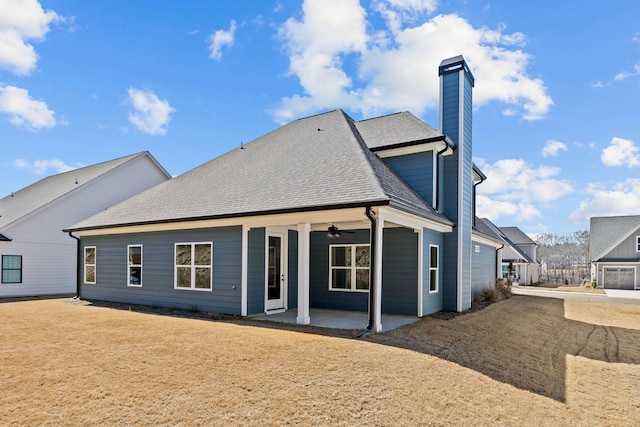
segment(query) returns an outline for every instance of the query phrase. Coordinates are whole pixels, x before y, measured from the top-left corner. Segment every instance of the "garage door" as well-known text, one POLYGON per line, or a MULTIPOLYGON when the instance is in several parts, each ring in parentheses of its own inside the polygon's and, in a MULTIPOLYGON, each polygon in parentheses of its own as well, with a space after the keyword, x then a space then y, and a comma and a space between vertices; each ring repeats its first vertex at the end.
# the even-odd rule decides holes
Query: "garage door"
POLYGON ((604 268, 604 288, 609 289, 623 289, 634 290, 634 282, 635 268, 604 268))

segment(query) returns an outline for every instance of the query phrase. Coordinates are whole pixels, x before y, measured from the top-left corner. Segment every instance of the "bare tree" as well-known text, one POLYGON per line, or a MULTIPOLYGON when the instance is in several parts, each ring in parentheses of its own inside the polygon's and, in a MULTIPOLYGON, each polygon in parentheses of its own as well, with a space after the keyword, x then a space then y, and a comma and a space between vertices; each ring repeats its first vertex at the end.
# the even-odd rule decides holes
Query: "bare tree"
POLYGON ((537 242, 540 246, 538 252, 541 265, 541 273, 540 277, 542 281, 557 283, 581 283, 589 278, 589 262, 588 258, 589 240, 589 235, 588 231, 578 231, 568 235, 560 235, 548 233, 538 236, 537 242))

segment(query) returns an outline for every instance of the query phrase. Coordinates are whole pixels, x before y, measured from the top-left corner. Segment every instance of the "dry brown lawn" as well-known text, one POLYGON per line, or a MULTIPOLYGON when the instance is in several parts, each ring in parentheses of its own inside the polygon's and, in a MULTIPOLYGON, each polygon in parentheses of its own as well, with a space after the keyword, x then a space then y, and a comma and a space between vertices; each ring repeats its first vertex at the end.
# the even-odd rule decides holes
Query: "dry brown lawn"
POLYGON ((338 332, 244 320, 217 321, 161 315, 53 300, 0 303, 0 425, 361 425, 537 425, 615 425, 640 425, 640 305, 609 304, 516 296, 478 311, 446 320, 428 318, 388 333, 353 339, 353 331, 338 332))

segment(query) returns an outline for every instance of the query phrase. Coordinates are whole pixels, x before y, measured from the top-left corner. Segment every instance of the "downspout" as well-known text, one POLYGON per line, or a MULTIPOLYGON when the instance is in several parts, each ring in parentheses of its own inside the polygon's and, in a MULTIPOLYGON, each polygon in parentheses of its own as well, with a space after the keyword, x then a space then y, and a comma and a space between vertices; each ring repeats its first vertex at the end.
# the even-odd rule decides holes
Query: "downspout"
POLYGON ((376 289, 375 284, 375 259, 377 235, 377 222, 370 206, 367 206, 365 212, 371 223, 370 240, 370 266, 369 299, 369 320, 367 330, 372 330, 374 324, 375 290, 376 289))
POLYGON ((445 146, 442 150, 439 150, 436 154, 436 163, 435 167, 436 171, 436 176, 435 189, 436 193, 435 202, 435 209, 439 212, 441 211, 440 206, 440 158, 443 153, 449 148, 449 144, 444 140, 445 146))
MULTIPOLYGON (((501 247, 496 249, 496 270, 495 268, 496 276, 494 277, 499 278, 503 277, 502 276, 502 272, 501 267, 499 268, 497 263, 498 257, 498 253, 503 249, 505 245, 503 243, 501 247)), ((502 260, 500 265, 501 266, 502 264, 502 260)))
POLYGON ((68 233, 70 237, 76 240, 77 244, 77 251, 76 249, 77 254, 76 259, 77 263, 76 274, 76 299, 80 299, 80 292, 81 272, 80 274, 81 268, 81 253, 80 238, 73 235, 71 231, 68 233))
POLYGON ((473 184, 473 217, 472 215, 473 226, 477 225, 476 224, 476 187, 482 183, 487 178, 480 176, 480 181, 476 183, 473 184))

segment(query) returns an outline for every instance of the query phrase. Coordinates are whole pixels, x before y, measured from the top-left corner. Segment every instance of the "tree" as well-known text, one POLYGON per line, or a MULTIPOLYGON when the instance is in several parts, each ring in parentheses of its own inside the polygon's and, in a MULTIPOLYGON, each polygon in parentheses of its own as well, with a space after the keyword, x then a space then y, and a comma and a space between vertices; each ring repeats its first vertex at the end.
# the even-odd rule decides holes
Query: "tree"
POLYGON ((580 283, 589 278, 589 262, 588 258, 589 244, 589 231, 578 231, 568 235, 559 235, 547 233, 538 236, 537 242, 540 246, 538 252, 541 268, 540 278, 544 281, 558 283, 563 283, 567 281, 570 283, 580 283))

